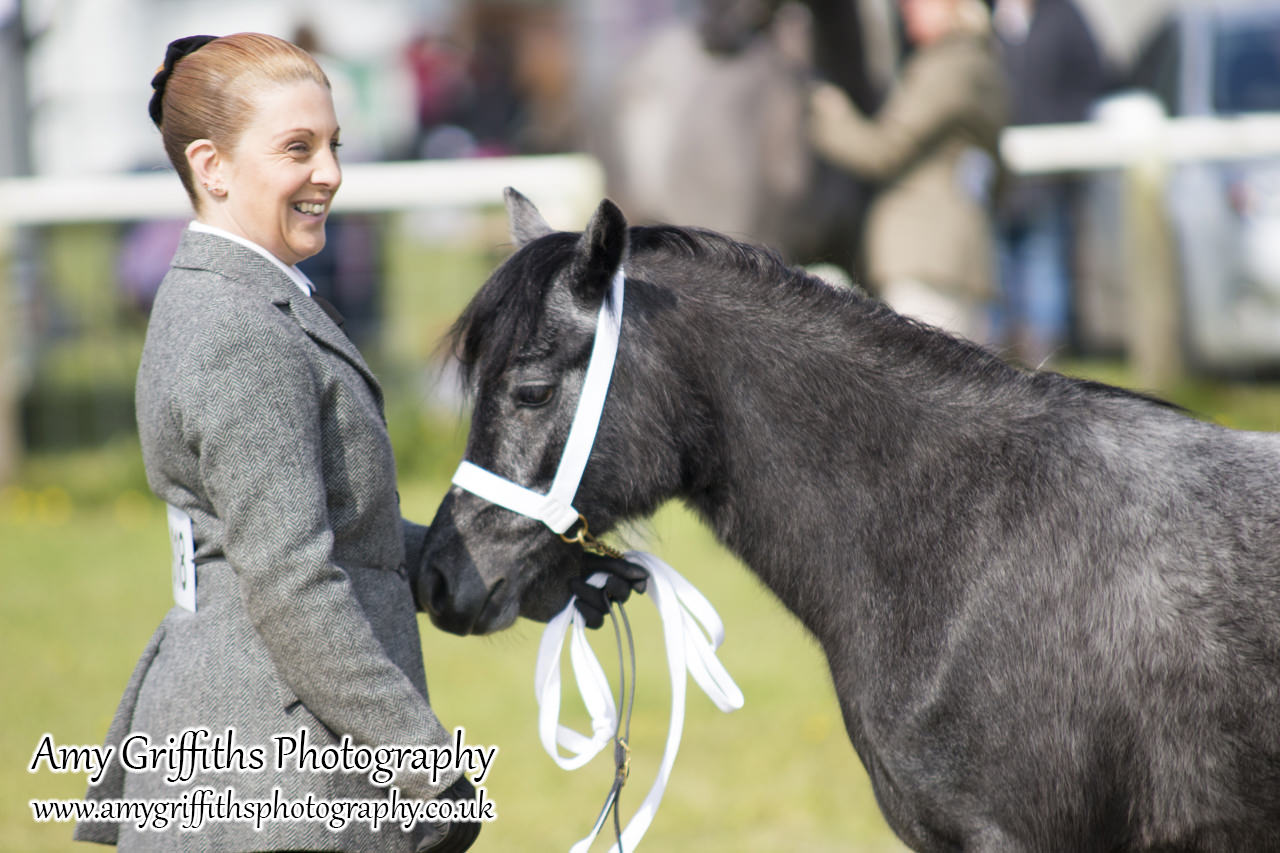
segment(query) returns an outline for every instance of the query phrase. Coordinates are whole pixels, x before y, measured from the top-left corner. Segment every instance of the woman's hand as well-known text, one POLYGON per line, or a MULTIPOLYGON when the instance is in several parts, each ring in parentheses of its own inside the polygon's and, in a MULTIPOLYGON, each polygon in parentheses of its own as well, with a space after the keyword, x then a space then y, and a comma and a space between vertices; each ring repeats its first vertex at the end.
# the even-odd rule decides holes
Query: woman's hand
POLYGON ((605 616, 609 611, 612 602, 623 603, 633 591, 643 594, 647 586, 648 574, 644 568, 624 560, 590 554, 585 554, 582 575, 570 581, 570 587, 575 596, 574 603, 576 608, 582 615, 588 627, 594 629, 601 627, 605 616), (588 583, 586 579, 598 572, 605 572, 608 576, 602 588, 588 583))
MULTIPOLYGON (((462 853, 470 848, 480 834, 481 822, 471 822, 455 821, 428 825, 428 833, 419 844, 415 853, 462 853)), ((464 775, 457 780, 435 799, 448 801, 475 800, 476 790, 464 775)))

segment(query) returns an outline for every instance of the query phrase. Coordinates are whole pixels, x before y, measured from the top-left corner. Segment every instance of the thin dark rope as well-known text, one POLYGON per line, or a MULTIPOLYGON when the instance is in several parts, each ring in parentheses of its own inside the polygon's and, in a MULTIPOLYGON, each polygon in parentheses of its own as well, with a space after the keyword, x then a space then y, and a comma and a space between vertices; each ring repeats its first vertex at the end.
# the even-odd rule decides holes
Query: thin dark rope
POLYGON ((613 625, 619 661, 619 714, 614 736, 615 775, 596 824, 597 828, 612 813, 618 853, 624 853, 619 804, 621 791, 628 779, 630 768, 630 736, 631 720, 634 708, 636 677, 636 658, 633 633, 625 610, 620 602, 610 602, 609 614, 613 625), (627 640, 627 656, 623 654, 622 637, 624 629, 627 640), (629 681, 627 674, 628 657, 630 662, 631 675, 629 681), (622 628, 619 627, 618 614, 622 619, 622 628), (616 603, 617 615, 613 610, 616 603))
POLYGON ((636 678, 636 659, 633 635, 629 621, 622 604, 618 602, 617 609, 625 628, 631 671, 630 688, 628 692, 625 661, 629 658, 624 658, 617 618, 612 607, 609 612, 614 628, 619 660, 620 683, 619 688, 619 708, 626 711, 619 714, 618 727, 615 733, 615 775, 613 809, 613 817, 618 853, 624 853, 620 817, 620 793, 629 776, 630 766, 630 728, 635 696, 636 678))

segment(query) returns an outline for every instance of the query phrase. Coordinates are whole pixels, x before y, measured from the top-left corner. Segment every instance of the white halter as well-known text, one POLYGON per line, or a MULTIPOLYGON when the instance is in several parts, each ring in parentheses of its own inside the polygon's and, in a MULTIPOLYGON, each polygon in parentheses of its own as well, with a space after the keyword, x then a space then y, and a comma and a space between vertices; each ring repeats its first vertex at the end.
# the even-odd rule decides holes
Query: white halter
POLYGON ((548 493, 542 494, 512 482, 464 460, 454 474, 453 483, 468 491, 510 510, 541 521, 557 534, 564 534, 579 518, 579 513, 572 504, 594 442, 615 363, 619 339, 625 289, 625 274, 620 266, 612 280, 610 298, 604 299, 598 314, 596 335, 577 408, 555 477, 548 493))
MULTIPOLYGON (((649 571, 648 595, 659 611, 663 623, 671 683, 671 717, 665 751, 653 786, 622 834, 623 849, 634 850, 650 824, 665 791, 682 736, 687 672, 723 712, 742 707, 744 696, 715 655, 724 638, 724 628, 713 606, 686 579, 653 554, 631 551, 624 557, 649 571)), ((548 623, 541 640, 535 676, 535 693, 539 706, 539 736, 545 750, 559 766, 571 771, 584 765, 609 744, 618 729, 618 711, 606 676, 587 640, 585 622, 572 601, 548 623), (572 627, 570 657, 582 700, 592 720, 592 736, 586 736, 559 724, 561 684, 560 665, 565 636, 572 627), (559 755, 560 745, 574 753, 568 758, 559 755)), ((555 533, 565 534, 581 516, 572 504, 594 442, 616 359, 624 298, 625 276, 621 266, 612 280, 610 297, 603 302, 598 316, 596 336, 575 415, 553 484, 545 495, 534 491, 463 460, 453 478, 454 484, 504 508, 544 522, 555 533)), ((571 848, 571 853, 586 852, 602 827, 607 809, 588 835, 571 848)), ((588 581, 601 587, 607 575, 596 573, 588 581)))

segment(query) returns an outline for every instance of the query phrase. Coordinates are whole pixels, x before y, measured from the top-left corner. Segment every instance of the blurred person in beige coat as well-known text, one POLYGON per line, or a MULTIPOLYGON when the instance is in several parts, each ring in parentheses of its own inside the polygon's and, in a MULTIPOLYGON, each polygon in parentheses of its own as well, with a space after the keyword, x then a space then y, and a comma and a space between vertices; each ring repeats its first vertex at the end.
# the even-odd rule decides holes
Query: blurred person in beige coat
POLYGON ((865 265, 872 289, 896 310, 980 342, 988 343, 990 303, 997 291, 992 215, 993 196, 1000 172, 998 141, 1009 112, 1008 86, 992 38, 989 12, 981 0, 898 0, 903 20, 914 49, 886 102, 874 117, 863 116, 837 86, 821 84, 812 92, 810 134, 817 151, 835 164, 879 184, 865 230, 865 265))

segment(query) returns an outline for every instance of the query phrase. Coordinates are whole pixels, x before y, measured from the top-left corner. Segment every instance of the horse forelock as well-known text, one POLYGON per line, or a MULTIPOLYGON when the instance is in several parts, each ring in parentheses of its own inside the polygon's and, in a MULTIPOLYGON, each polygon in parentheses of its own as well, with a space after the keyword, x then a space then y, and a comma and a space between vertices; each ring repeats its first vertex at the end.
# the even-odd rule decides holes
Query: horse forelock
MULTIPOLYGON (((502 373, 533 339, 540 323, 546 298, 555 279, 572 266, 579 234, 558 231, 523 246, 496 269, 478 291, 447 334, 446 345, 460 365, 465 386, 469 391, 502 373)), ((759 277, 763 273, 788 271, 780 256, 770 250, 736 242, 715 232, 672 226, 631 227, 630 238, 633 251, 663 253, 711 264, 724 271, 759 277)))
POLYGON ((497 268, 472 299, 452 327, 447 337, 450 350, 460 364, 465 387, 470 391, 505 370, 520 351, 527 346, 537 330, 546 296, 557 276, 572 261, 577 234, 557 232, 538 239, 521 248, 497 268))

